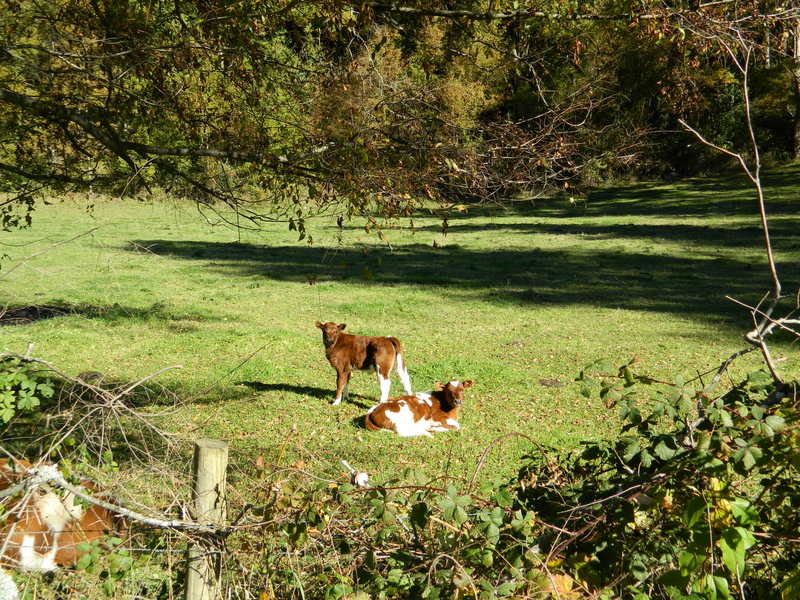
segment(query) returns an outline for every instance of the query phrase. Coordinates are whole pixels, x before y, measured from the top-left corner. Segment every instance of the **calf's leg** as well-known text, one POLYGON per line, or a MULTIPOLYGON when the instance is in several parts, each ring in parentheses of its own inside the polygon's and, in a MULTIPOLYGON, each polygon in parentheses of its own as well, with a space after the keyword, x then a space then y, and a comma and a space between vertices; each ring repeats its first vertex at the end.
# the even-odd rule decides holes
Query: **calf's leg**
POLYGON ((333 405, 335 406, 341 403, 343 396, 346 397, 347 393, 347 386, 349 379, 350 374, 349 371, 337 371, 337 385, 336 396, 333 405))
POLYGON ((402 354, 398 353, 396 357, 396 371, 400 379, 405 391, 407 395, 413 395, 413 393, 410 378, 407 370, 405 366, 404 359, 402 354))
POLYGON ((391 383, 389 369, 384 365, 376 364, 375 368, 379 385, 381 392, 380 402, 385 402, 389 397, 391 383))

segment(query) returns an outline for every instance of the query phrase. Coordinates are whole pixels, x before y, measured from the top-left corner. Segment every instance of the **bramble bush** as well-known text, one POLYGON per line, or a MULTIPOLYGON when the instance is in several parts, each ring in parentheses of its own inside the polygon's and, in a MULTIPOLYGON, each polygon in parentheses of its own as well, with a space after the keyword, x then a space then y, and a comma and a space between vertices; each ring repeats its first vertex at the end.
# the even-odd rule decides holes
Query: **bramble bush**
POLYGON ((47 377, 41 374, 41 369, 37 369, 34 365, 16 358, 5 358, 0 361, 0 423, 7 423, 20 413, 32 413, 38 410, 43 402, 53 397, 54 391, 51 380, 47 377))
POLYGON ((262 597, 349 598, 548 598, 715 599, 738 598, 797 598, 800 593, 800 551, 797 540, 800 529, 800 455, 796 385, 788 385, 779 395, 769 374, 760 370, 718 394, 700 380, 663 382, 635 372, 633 361, 616 369, 601 361, 587 367, 578 377, 584 395, 599 394, 608 408, 617 407, 624 423, 619 439, 587 443, 571 453, 538 447, 523 459, 523 466, 514 480, 471 489, 468 484, 450 481, 438 487, 413 470, 378 487, 364 489, 320 481, 308 487, 284 485, 261 515, 266 525, 236 539, 237 548, 261 548, 263 559, 249 584, 269 591, 262 597))

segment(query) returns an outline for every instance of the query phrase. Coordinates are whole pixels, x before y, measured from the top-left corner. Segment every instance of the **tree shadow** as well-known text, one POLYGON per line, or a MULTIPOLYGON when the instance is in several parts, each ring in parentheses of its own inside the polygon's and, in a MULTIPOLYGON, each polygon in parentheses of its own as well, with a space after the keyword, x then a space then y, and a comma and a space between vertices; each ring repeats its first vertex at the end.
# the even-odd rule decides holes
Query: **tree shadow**
MULTIPOLYGON (((342 281, 381 286, 404 285, 445 288, 498 304, 513 303, 527 305, 580 304, 595 306, 677 313, 702 319, 739 318, 742 311, 724 298, 728 294, 744 300, 757 301, 763 291, 769 289, 768 274, 764 264, 759 264, 746 257, 740 259, 712 254, 699 257, 688 257, 613 249, 597 249, 578 243, 569 248, 503 248, 473 251, 453 244, 440 249, 421 244, 371 249, 281 246, 269 247, 252 244, 232 244, 202 241, 147 240, 138 242, 149 245, 155 253, 191 260, 201 257, 213 262, 209 269, 246 276, 262 276, 276 281, 310 282, 342 281)), ((637 235, 635 226, 598 225, 596 231, 605 236, 630 237, 637 235)), ((795 261, 781 265, 781 272, 792 278, 784 281, 786 290, 796 286, 800 267, 795 261)), ((698 232, 687 230, 661 232, 661 236, 678 235, 690 237, 698 232)), ((644 234, 656 237, 658 226, 647 226, 644 234)), ((567 225, 562 231, 574 233, 585 227, 567 225)), ((738 241, 732 238, 731 243, 738 247, 738 241)))
POLYGON ((168 327, 176 321, 192 321, 199 322, 216 320, 207 314, 193 311, 184 311, 177 313, 172 308, 161 302, 155 302, 147 307, 135 307, 125 306, 115 303, 108 305, 94 305, 82 303, 70 303, 56 300, 38 305, 8 305, 0 310, 0 326, 17 326, 28 325, 38 321, 60 317, 78 316, 88 319, 97 320, 110 324, 125 322, 136 322, 155 321, 163 323, 168 327))
MULTIPOLYGON (((239 381, 235 384, 245 386, 255 391, 261 392, 278 391, 290 392, 296 394, 326 400, 329 405, 335 394, 335 389, 326 389, 315 387, 281 383, 265 383, 257 381, 239 381)), ((348 403, 361 408, 369 408, 371 405, 353 399, 356 398, 369 401, 369 397, 349 392, 347 400, 343 400, 344 403, 348 403)))
POLYGON ((328 399, 333 397, 333 391, 316 387, 298 385, 281 383, 265 383, 257 381, 237 381, 236 385, 243 385, 257 392, 282 391, 320 399, 328 399))

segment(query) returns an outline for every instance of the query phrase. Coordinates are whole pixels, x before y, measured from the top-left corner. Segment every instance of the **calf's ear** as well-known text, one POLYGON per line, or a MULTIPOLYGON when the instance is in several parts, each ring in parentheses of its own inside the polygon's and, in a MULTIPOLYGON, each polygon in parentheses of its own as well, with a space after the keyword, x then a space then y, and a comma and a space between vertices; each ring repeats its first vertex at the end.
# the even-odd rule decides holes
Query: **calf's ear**
POLYGON ((323 324, 321 322, 317 321, 316 320, 315 325, 316 327, 321 329, 323 328, 323 324))
POLYGON ((439 391, 443 390, 445 386, 444 385, 442 382, 437 382, 439 381, 435 382, 433 387, 434 391, 439 391))
POLYGON ((338 325, 338 329, 341 331, 345 329, 346 328, 346 324, 343 323, 338 325))
POLYGON ((463 387, 464 388, 468 388, 472 386, 473 384, 473 380, 466 380, 462 383, 463 387))

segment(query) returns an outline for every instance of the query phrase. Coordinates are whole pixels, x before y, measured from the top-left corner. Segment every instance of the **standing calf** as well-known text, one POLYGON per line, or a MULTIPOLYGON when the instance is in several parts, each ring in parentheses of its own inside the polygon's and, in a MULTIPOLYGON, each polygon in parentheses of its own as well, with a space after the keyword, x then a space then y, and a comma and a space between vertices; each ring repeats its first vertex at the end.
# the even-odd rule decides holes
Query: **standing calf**
MULTIPOLYGON (((44 487, 40 487, 29 492, 21 491, 15 498, 2 498, 3 509, 0 524, 0 562, 23 570, 49 572, 61 566, 72 566, 83 553, 77 550, 76 546, 82 542, 91 542, 100 538, 105 534, 122 531, 119 518, 108 510, 92 504, 78 504, 74 496, 68 492, 62 495, 44 487)), ((32 465, 28 461, 0 459, 0 492, 21 482, 32 465)), ((80 482, 90 493, 98 491, 90 481, 80 482)))
POLYGON ((347 394, 347 386, 353 368, 364 370, 375 368, 381 392, 381 401, 388 400, 391 383, 390 371, 396 364, 396 371, 407 394, 412 394, 411 382, 403 358, 403 348, 400 340, 394 337, 363 336, 341 333, 347 325, 330 322, 322 323, 318 321, 314 324, 321 330, 326 357, 337 373, 337 384, 336 395, 333 405, 338 405, 347 394))
POLYGON ((431 431, 446 431, 450 429, 459 429, 458 414, 464 398, 464 390, 474 385, 472 380, 461 381, 453 380, 445 385, 437 384, 432 392, 394 398, 379 404, 371 408, 365 418, 365 428, 372 430, 384 429, 396 432, 400 436, 407 437, 423 435, 431 437, 431 431))

